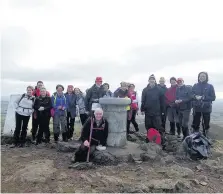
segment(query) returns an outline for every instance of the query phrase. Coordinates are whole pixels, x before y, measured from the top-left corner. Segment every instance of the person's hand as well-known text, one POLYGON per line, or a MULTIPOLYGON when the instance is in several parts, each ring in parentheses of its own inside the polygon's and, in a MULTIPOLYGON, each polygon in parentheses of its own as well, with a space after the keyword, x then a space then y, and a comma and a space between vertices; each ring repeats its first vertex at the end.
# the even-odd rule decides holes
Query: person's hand
POLYGON ((84 142, 84 146, 89 147, 90 144, 89 144, 88 140, 85 140, 84 142))
POLYGON ((86 110, 85 114, 89 115, 89 112, 87 111, 86 110))
POLYGON ((42 111, 44 110, 44 107, 41 107, 37 110, 42 111))
POLYGON ((62 107, 62 110, 65 110, 65 107, 62 107))
POLYGON ((201 100, 202 98, 202 96, 197 95, 194 97, 198 100, 201 100))
POLYGON ((62 107, 63 106, 58 106, 58 109, 61 109, 62 107))
POLYGON ((142 115, 146 114, 142 111, 141 114, 142 115))
POLYGON ((164 113, 161 113, 161 115, 164 115, 164 113))

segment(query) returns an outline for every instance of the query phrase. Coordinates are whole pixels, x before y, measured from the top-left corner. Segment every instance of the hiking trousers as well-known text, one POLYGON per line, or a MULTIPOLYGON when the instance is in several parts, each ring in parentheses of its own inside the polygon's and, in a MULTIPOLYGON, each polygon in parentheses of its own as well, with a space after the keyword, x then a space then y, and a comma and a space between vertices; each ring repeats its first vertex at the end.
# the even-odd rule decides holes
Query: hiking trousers
POLYGON ((145 126, 146 130, 151 129, 149 128, 154 128, 160 131, 163 131, 162 126, 161 117, 157 115, 153 116, 152 116, 149 114, 145 112, 145 126))
POLYGON ((88 116, 85 112, 84 114, 80 114, 80 118, 82 126, 83 126, 88 118, 88 116))
POLYGON ((128 118, 127 121, 127 133, 131 132, 129 131, 130 129, 130 124, 132 123, 135 129, 135 131, 139 131, 138 125, 135 119, 136 119, 137 110, 132 110, 132 115, 130 121, 128 118))
POLYGON ((173 123, 171 122, 178 123, 179 121, 178 112, 176 108, 168 107, 167 110, 167 115, 169 122, 170 122, 173 123))
POLYGON ((67 112, 67 122, 68 136, 69 139, 73 137, 74 128, 75 118, 75 116, 73 119, 70 112, 67 112))
POLYGON ((26 140, 27 133, 28 121, 29 123, 30 116, 25 116, 21 115, 16 112, 15 118, 16 120, 16 127, 14 133, 14 143, 16 144, 20 143, 24 144, 26 140), (21 136, 20 134, 21 131, 21 136))
POLYGON ((208 112, 204 113, 198 112, 194 112, 192 126, 195 131, 199 131, 200 127, 201 120, 203 119, 204 129, 204 130, 208 130, 210 127, 210 114, 212 113, 208 112))
POLYGON ((35 140, 36 138, 37 131, 39 126, 39 120, 36 118, 34 118, 34 114, 37 114, 35 111, 32 115, 32 139, 35 140))
POLYGON ((54 134, 60 134, 60 128, 62 133, 67 133, 66 119, 66 115, 55 114, 53 118, 53 130, 54 134))
POLYGON ((39 123, 39 128, 37 136, 37 142, 35 143, 41 143, 43 138, 43 133, 45 137, 45 140, 48 144, 50 141, 50 134, 49 125, 50 119, 49 117, 45 115, 42 115, 38 117, 39 123))
POLYGON ((179 121, 180 127, 187 128, 188 128, 189 121, 190 115, 190 110, 180 110, 179 113, 179 121))

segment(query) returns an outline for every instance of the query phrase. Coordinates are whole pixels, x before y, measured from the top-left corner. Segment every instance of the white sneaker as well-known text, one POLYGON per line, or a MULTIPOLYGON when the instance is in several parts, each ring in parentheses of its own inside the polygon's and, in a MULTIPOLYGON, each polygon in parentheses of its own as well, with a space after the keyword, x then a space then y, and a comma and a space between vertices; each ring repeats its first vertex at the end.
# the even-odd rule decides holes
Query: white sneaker
POLYGON ((97 145, 99 146, 96 146, 96 148, 98 151, 102 151, 106 150, 106 147, 101 145, 97 145))

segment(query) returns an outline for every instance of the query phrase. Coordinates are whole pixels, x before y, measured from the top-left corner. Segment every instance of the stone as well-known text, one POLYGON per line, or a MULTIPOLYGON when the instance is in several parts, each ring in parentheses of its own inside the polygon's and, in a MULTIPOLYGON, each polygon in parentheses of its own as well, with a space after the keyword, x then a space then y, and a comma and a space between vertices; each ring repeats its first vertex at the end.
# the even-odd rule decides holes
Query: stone
POLYGON ((149 152, 151 153, 144 153, 140 154, 140 157, 142 161, 147 161, 152 160, 152 161, 156 159, 157 155, 157 153, 153 152, 149 152))
POLYGON ((209 183, 202 181, 201 180, 200 185, 205 186, 209 183))
POLYGON ((198 178, 199 180, 204 182, 208 182, 208 178, 204 175, 200 175, 198 178))
POLYGON ((193 184, 198 185, 199 185, 199 181, 196 179, 192 179, 190 180, 193 184))
POLYGON ((140 149, 144 151, 148 151, 146 152, 150 151, 153 151, 159 154, 161 154, 162 150, 162 147, 159 145, 155 143, 151 143, 153 142, 149 143, 140 144, 140 149))
POLYGON ((177 165, 176 164, 169 167, 164 167, 157 170, 157 172, 167 175, 170 178, 174 178, 179 177, 186 178, 190 178, 194 176, 194 173, 191 169, 177 165))
POLYGON ((107 175, 103 176, 103 180, 104 179, 113 184, 118 184, 122 183, 122 180, 120 178, 113 176, 105 176, 107 175))
POLYGON ((95 169, 96 168, 93 164, 92 162, 86 163, 88 162, 83 162, 81 163, 76 163, 69 165, 69 167, 67 168, 72 169, 82 170, 95 169))
POLYGON ((171 155, 169 155, 163 158, 161 158, 161 163, 165 165, 166 164, 170 164, 174 162, 175 161, 175 157, 171 155))
POLYGON ((154 180, 154 179, 147 182, 149 183, 147 183, 149 188, 154 192, 165 192, 169 193, 172 192, 176 192, 176 186, 178 182, 177 180, 169 179, 156 179, 154 180))
POLYGON ((132 163, 136 163, 139 164, 143 162, 139 160, 141 159, 139 158, 137 158, 132 155, 134 154, 129 154, 128 156, 128 160, 127 158, 128 162, 132 163))
POLYGON ((98 172, 96 172, 96 176, 101 177, 102 175, 98 172))
POLYGON ((58 142, 57 145, 57 151, 62 152, 74 152, 79 148, 80 144, 76 143, 64 142, 58 142))
POLYGON ((15 180, 14 181, 19 179, 23 182, 43 183, 47 180, 46 179, 51 177, 53 173, 57 171, 56 167, 55 169, 54 166, 54 161, 52 160, 35 160, 30 162, 25 166, 25 167, 17 171, 13 176, 8 179, 8 181, 13 180, 15 180))
POLYGON ((58 177, 58 180, 62 181, 63 180, 67 179, 68 177, 66 173, 65 172, 61 172, 58 177))
POLYGON ((202 169, 202 167, 199 163, 199 165, 195 167, 197 171, 201 171, 202 169))
POLYGON ((126 107, 132 102, 129 98, 101 98, 100 97, 99 102, 101 105, 104 112, 104 116, 107 120, 109 124, 109 130, 108 134, 107 143, 108 146, 117 147, 123 147, 125 146, 127 141, 126 137, 127 113, 126 107))
POLYGON ((116 157, 106 150, 104 151, 100 151, 96 150, 96 152, 95 150, 92 157, 92 161, 94 164, 103 165, 117 165, 118 163, 118 159, 116 157))
POLYGON ((84 180, 90 183, 92 183, 93 182, 91 178, 88 176, 84 174, 80 174, 82 175, 80 177, 84 180))

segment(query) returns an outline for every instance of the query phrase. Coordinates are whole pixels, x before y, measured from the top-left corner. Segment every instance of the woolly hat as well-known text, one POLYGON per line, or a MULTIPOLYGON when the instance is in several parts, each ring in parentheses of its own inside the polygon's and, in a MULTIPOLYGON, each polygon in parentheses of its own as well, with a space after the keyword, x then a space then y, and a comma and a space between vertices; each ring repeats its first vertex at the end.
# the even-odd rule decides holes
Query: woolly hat
POLYGON ((64 91, 64 87, 60 84, 59 83, 56 87, 56 91, 60 86, 64 91))
POLYGON ((149 80, 152 79, 156 80, 155 76, 153 75, 155 74, 153 74, 149 76, 149 80))

